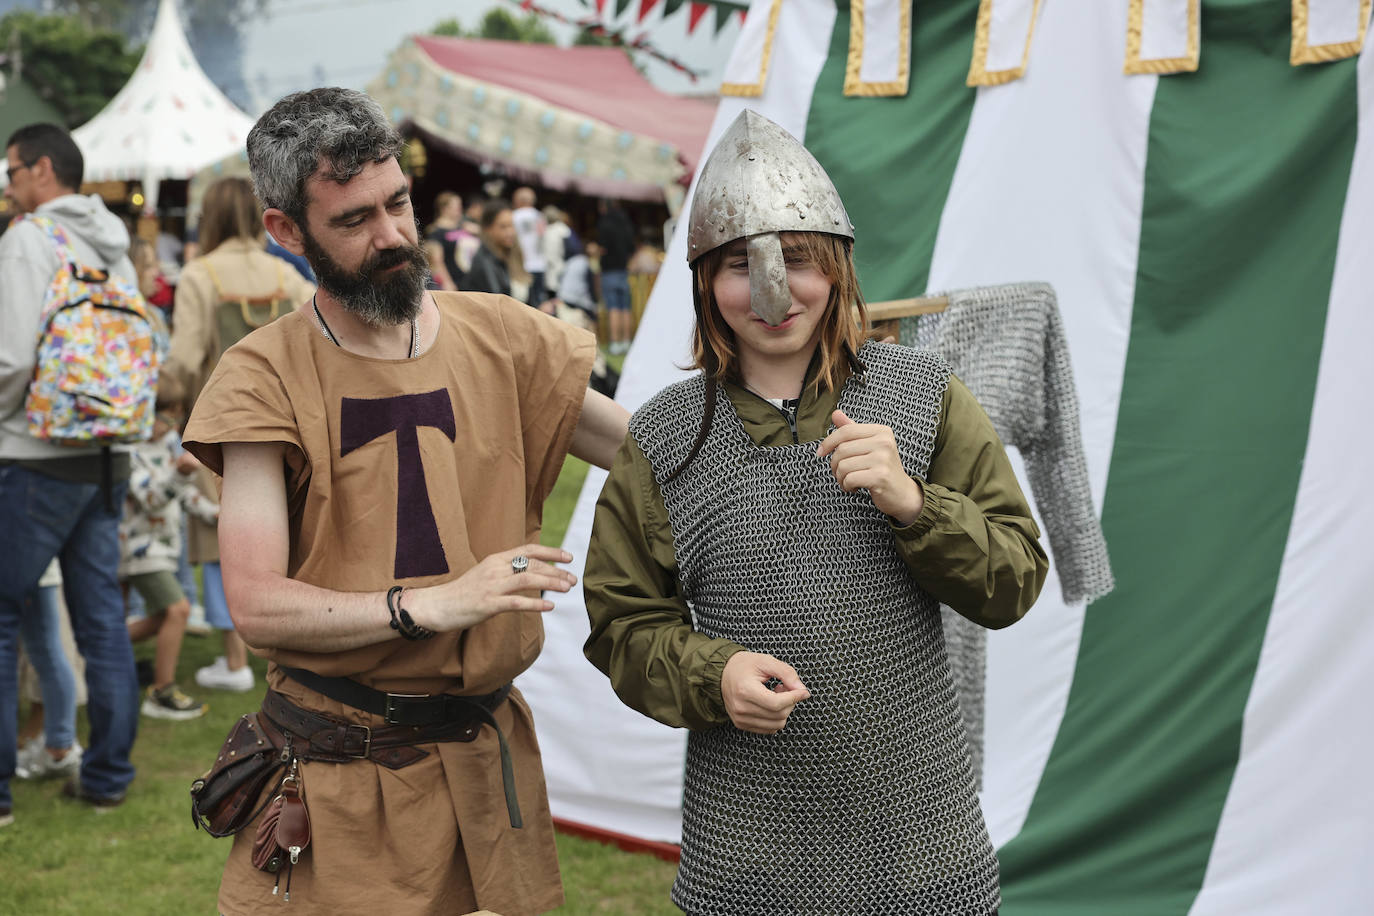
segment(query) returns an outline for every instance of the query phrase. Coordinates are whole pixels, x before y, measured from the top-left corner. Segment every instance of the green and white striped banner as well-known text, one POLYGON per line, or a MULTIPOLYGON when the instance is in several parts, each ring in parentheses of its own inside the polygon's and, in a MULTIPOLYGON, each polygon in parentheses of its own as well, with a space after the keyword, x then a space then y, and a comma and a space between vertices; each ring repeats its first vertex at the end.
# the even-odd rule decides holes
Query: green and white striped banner
MULTIPOLYGON (((1374 58, 1360 51, 1371 9, 1367 0, 915 0, 910 12, 905 91, 864 91, 902 82, 890 35, 882 41, 882 62, 865 67, 848 5, 818 0, 782 0, 767 46, 772 60, 758 96, 723 101, 712 137, 750 106, 799 135, 832 175, 856 226, 856 256, 870 301, 1008 281, 1048 280, 1058 292, 1081 402, 1084 448, 1118 587, 1089 608, 1064 606, 1053 577, 1027 619, 990 637, 984 810, 1001 858, 1005 916, 1374 913, 1374 793, 1367 775, 1374 752, 1373 564, 1361 521, 1374 513, 1367 473, 1374 459, 1374 58)), ((626 711, 580 655, 586 616, 576 597, 551 614, 544 658, 521 681, 536 713, 555 815, 649 840, 676 840, 683 737, 626 711)), ((631 408, 680 375, 692 314, 681 232, 672 246, 622 381, 621 400, 631 408)), ((569 531, 568 548, 582 554, 603 475, 593 473, 569 531)), ((856 2, 855 15, 891 24, 893 0, 856 2)), ((751 15, 767 15, 774 0, 757 0, 751 15)))

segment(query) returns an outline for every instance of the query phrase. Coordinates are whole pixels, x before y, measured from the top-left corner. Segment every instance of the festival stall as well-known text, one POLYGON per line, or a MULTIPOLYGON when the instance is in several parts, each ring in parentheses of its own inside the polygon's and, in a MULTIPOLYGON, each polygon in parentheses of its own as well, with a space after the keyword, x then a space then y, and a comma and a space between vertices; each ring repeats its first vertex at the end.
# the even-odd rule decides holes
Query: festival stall
MULTIPOLYGON (((1066 601, 1055 571, 1026 620, 990 635, 982 807, 1000 858, 1005 914, 1274 914, 1367 911, 1372 797, 1366 773, 1374 742, 1364 699, 1374 693, 1374 581, 1361 522, 1374 511, 1362 457, 1374 450, 1374 432, 1360 420, 1374 377, 1364 346, 1374 335, 1368 292, 1374 285, 1374 55, 1365 49, 1369 0, 1129 0, 865 2, 755 0, 731 61, 712 139, 747 106, 800 136, 832 176, 854 222, 861 279, 870 302, 1029 280, 1053 289, 1077 394, 1087 477, 1116 580, 1114 591, 1085 605, 1066 601)), ((554 816, 625 840, 678 842, 685 736, 628 711, 580 654, 589 629, 579 594, 557 597, 542 658, 518 681, 536 714, 554 816)), ((692 316, 683 230, 674 239, 620 384, 619 399, 632 409, 682 374, 692 316)), ((579 574, 603 472, 588 477, 565 542, 579 574)))
POLYGON ((567 46, 415 35, 391 54, 384 69, 366 88, 398 125, 468 161, 498 167, 515 180, 557 191, 666 204, 670 212, 676 213, 712 122, 715 106, 702 100, 660 92, 637 71, 622 48, 567 46))

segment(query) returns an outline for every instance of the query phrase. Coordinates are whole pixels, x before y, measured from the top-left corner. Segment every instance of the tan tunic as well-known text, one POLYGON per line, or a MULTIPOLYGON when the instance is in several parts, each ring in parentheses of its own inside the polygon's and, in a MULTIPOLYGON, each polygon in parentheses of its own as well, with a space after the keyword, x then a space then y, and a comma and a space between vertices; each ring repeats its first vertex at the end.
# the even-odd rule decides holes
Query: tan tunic
MULTIPOLYGON (((380 591, 396 583, 419 587, 454 579, 491 553, 538 539, 543 502, 556 480, 578 419, 594 349, 593 337, 508 298, 481 294, 435 293, 443 322, 434 345, 415 360, 379 360, 348 353, 325 339, 304 310, 253 333, 226 353, 201 396, 186 432, 187 447, 216 471, 222 471, 220 442, 285 442, 291 542, 289 576, 340 591, 380 591)), ((292 912, 446 914, 485 908, 510 916, 544 911, 561 904, 562 894, 538 749, 528 708, 517 692, 496 713, 513 756, 524 829, 510 829, 504 802, 496 736, 485 727, 474 742, 425 745, 431 756, 397 771, 366 762, 306 764, 303 780, 313 826, 313 842, 292 876, 292 912)), ((542 619, 531 613, 499 615, 468 630, 420 642, 395 640, 342 652, 262 651, 274 663, 345 676, 390 692, 484 694, 506 683, 534 662, 543 642, 542 619)), ((236 837, 220 889, 219 909, 232 916, 275 904, 272 875, 253 869, 248 859, 255 824, 236 837)), ((373 727, 382 720, 330 701, 284 677, 273 663, 268 682, 298 704, 373 727)))
MULTIPOLYGON (((315 288, 287 262, 266 252, 261 242, 250 238, 232 238, 221 243, 211 252, 188 263, 180 275, 176 291, 170 349, 161 371, 175 382, 188 406, 193 404, 226 347, 221 340, 217 312, 225 298, 240 297, 251 299, 282 294, 292 308, 309 301, 315 288)), ((215 528, 196 519, 188 519, 188 552, 192 563, 215 562, 219 557, 215 528)), ((217 500, 213 481, 207 474, 200 482, 201 492, 217 500)))

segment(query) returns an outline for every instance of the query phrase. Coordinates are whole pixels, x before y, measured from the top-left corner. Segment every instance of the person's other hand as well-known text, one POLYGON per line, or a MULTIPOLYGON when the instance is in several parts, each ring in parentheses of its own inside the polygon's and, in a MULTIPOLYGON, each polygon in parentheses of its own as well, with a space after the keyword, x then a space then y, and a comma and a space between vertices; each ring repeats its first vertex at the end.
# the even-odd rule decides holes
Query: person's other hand
POLYGON ((175 463, 175 469, 180 473, 184 475, 189 475, 193 473, 202 466, 200 461, 192 454, 186 451, 182 451, 177 457, 175 463))
POLYGON ((781 731, 796 704, 810 697, 810 693, 791 666, 767 654, 740 651, 731 656, 722 673, 721 685, 724 704, 733 724, 741 730, 761 734, 775 734, 781 731))
POLYGON ((843 490, 850 492, 866 488, 876 507, 904 527, 913 523, 920 514, 924 504, 923 490, 904 470, 891 427, 885 425, 856 423, 841 411, 837 410, 831 415, 835 430, 819 445, 817 456, 829 458, 831 470, 843 490))

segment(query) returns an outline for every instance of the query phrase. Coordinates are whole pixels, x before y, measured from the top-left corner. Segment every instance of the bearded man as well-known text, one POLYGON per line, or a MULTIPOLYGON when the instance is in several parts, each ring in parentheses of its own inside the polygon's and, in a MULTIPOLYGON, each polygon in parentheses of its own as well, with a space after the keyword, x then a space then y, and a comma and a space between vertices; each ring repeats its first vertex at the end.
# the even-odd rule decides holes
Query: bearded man
POLYGON ((283 884, 297 913, 463 913, 481 908, 511 915, 550 910, 562 901, 547 801, 530 711, 510 681, 532 663, 542 643, 543 590, 568 591, 575 577, 557 566, 571 555, 537 544, 543 505, 568 451, 607 468, 625 434, 626 411, 586 387, 595 347, 592 337, 503 296, 426 291, 427 265, 399 158, 401 140, 373 99, 353 90, 319 89, 286 96, 262 116, 247 139, 249 162, 267 231, 314 268, 320 289, 312 304, 255 332, 225 354, 197 402, 185 446, 224 478, 219 529, 225 587, 234 622, 247 643, 270 662, 263 714, 289 736, 310 818, 311 841, 274 875, 254 868, 251 854, 257 821, 235 837, 217 901, 224 914, 257 913, 283 884))

